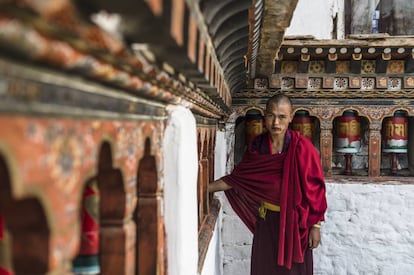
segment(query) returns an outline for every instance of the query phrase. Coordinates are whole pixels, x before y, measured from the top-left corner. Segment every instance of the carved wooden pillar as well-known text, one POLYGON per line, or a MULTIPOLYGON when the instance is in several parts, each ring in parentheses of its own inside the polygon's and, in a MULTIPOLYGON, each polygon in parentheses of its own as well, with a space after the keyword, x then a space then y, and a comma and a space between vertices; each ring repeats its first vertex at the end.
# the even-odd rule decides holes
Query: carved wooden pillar
POLYGON ((380 176, 381 153, 381 135, 380 131, 381 127, 381 122, 379 121, 373 121, 370 123, 369 134, 369 165, 368 170, 369 176, 373 177, 380 176))
POLYGON ((332 126, 332 122, 330 121, 321 121, 320 147, 321 161, 323 170, 325 174, 325 176, 331 176, 332 174, 332 149, 333 145, 332 126))
POLYGON ((199 227, 202 223, 204 218, 208 213, 208 191, 207 189, 209 181, 210 174, 209 169, 209 140, 210 136, 209 129, 203 127, 199 127, 198 130, 200 134, 198 135, 199 139, 198 141, 199 159, 198 184, 198 203, 199 227))
POLYGON ((201 158, 200 162, 202 169, 202 170, 199 176, 201 177, 200 180, 200 198, 201 200, 199 205, 200 209, 199 208, 200 218, 200 224, 201 224, 204 218, 208 213, 209 206, 208 195, 208 186, 210 179, 209 180, 210 175, 209 158, 208 160, 209 154, 209 130, 207 129, 206 128, 205 132, 202 149, 201 154, 201 158))
POLYGON ((208 159, 204 157, 200 162, 201 162, 202 168, 203 169, 201 175, 201 190, 202 202, 199 206, 203 209, 200 212, 201 216, 200 217, 200 224, 203 220, 206 214, 208 214, 209 204, 208 197, 208 193, 209 175, 209 161, 208 159))
POLYGON ((138 199, 136 215, 137 221, 137 237, 136 274, 145 275, 150 275, 155 274, 164 275, 166 272, 164 246, 165 248, 164 231, 163 204, 163 193, 158 185, 158 181, 157 164, 155 156, 151 154, 151 142, 148 137, 145 141, 144 155, 139 162, 137 194, 138 199))
POLYGON ((210 130, 211 133, 209 150, 208 154, 209 160, 209 177, 208 181, 206 185, 207 191, 207 195, 209 203, 209 207, 208 210, 210 214, 210 207, 211 209, 210 203, 211 203, 214 196, 214 194, 212 193, 208 193, 208 184, 214 180, 215 168, 215 154, 216 134, 216 129, 215 127, 210 130))
POLYGON ((203 189, 203 182, 204 166, 202 163, 203 153, 202 153, 205 136, 202 133, 202 129, 201 127, 197 127, 198 139, 197 137, 198 151, 198 166, 197 187, 197 193, 198 215, 198 225, 200 226, 202 222, 203 214, 203 206, 204 202, 203 189))
POLYGON ((99 237, 100 243, 100 257, 101 275, 123 274, 133 275, 135 272, 135 262, 136 225, 132 219, 132 215, 125 207, 127 197, 133 195, 125 193, 131 191, 124 188, 124 181, 121 169, 112 169, 112 163, 108 161, 106 153, 110 146, 104 143, 103 149, 100 154, 100 161, 97 178, 98 186, 100 193, 100 233, 99 237))
POLYGON ((215 128, 212 128, 210 131, 210 139, 208 156, 209 160, 209 182, 214 180, 214 158, 215 154, 214 149, 215 151, 215 145, 216 141, 215 140, 216 132, 215 128))

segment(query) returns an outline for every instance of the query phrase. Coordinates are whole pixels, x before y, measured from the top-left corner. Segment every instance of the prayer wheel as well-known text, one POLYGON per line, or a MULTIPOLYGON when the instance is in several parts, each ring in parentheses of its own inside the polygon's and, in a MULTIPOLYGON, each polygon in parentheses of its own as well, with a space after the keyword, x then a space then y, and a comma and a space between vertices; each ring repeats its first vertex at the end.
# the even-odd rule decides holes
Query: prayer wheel
POLYGON ((250 110, 246 113, 245 120, 245 143, 248 144, 257 136, 263 132, 263 118, 259 110, 250 110))
POLYGON ((393 117, 389 117, 384 119, 383 126, 383 132, 382 130, 383 138, 383 152, 405 153, 407 152, 408 138, 408 117, 404 111, 396 111, 393 117))
POLYGON ((298 110, 295 114, 291 125, 292 129, 298 131, 303 135, 307 137, 312 141, 313 141, 314 135, 314 118, 309 116, 309 112, 304 110, 298 110))
POLYGON ((337 119, 336 127, 336 131, 335 142, 337 152, 346 153, 357 153, 360 149, 361 145, 360 124, 360 118, 355 110, 348 110, 343 113, 343 115, 337 119))
POLYGON ((6 232, 5 228, 4 219, 0 212, 0 275, 12 275, 14 274, 11 269, 11 259, 9 251, 10 251, 9 248, 7 240, 6 232))
POLYGON ((100 270, 99 259, 98 255, 99 251, 99 192, 96 181, 91 181, 86 185, 83 196, 82 209, 82 226, 80 252, 73 262, 73 273, 78 274, 99 274, 100 270))
MULTIPOLYGON (((409 127, 408 130, 408 135, 409 137, 407 146, 408 148, 408 164, 411 175, 414 175, 414 127, 409 127)), ((409 117, 408 120, 408 125, 414 125, 414 119, 413 117, 409 117)))

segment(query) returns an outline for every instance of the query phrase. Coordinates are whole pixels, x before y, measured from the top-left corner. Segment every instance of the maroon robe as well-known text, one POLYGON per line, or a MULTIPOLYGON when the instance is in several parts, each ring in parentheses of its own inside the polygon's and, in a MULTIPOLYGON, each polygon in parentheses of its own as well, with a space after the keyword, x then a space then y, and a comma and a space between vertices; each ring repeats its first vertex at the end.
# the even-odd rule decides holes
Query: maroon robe
MULTIPOLYGON (((298 263, 303 262, 308 243, 309 230, 313 224, 324 220, 324 216, 327 206, 323 173, 318 152, 309 140, 295 131, 288 130, 287 135, 289 139, 287 148, 283 154, 262 154, 253 150, 250 145, 246 151, 241 162, 237 165, 231 174, 223 177, 224 181, 233 187, 225 192, 231 206, 248 228, 254 233, 260 202, 265 201, 280 204, 280 219, 279 242, 278 253, 277 264, 290 269, 293 262, 298 263), (269 195, 274 194, 273 189, 276 182, 280 181, 281 176, 280 198, 274 198, 269 195), (283 165, 282 169, 278 169, 279 165, 283 165), (281 170, 283 175, 279 174, 281 170)), ((258 140, 264 140, 269 138, 269 134, 265 133, 257 137, 258 140)))

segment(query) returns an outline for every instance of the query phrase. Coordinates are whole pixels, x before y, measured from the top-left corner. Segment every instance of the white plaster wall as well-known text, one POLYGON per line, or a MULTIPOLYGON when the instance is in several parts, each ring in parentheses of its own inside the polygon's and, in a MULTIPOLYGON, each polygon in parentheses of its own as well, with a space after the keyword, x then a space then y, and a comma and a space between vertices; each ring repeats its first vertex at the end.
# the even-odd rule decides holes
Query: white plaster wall
POLYGON ((215 164, 214 171, 214 175, 215 179, 217 179, 225 175, 226 174, 227 152, 228 149, 226 135, 226 131, 222 131, 218 130, 217 132, 216 130, 216 141, 215 150, 214 155, 215 153, 215 158, 214 162, 215 164))
POLYGON ((293 15, 290 25, 286 30, 285 35, 312 35, 317 39, 344 39, 344 0, 299 0, 293 15), (333 18, 337 15, 337 37, 332 37, 333 29, 334 31, 333 18))
POLYGON ((197 142, 196 125, 195 118, 189 110, 181 106, 168 106, 167 110, 169 117, 165 131, 164 144, 164 167, 165 223, 167 243, 167 266, 169 275, 192 275, 197 274, 198 256, 198 234, 197 201, 197 175, 198 171, 197 142))
MULTIPOLYGON (((414 275, 414 185, 403 185, 392 182, 381 184, 369 183, 368 178, 366 183, 328 182, 327 187, 328 209, 325 222, 322 229, 322 244, 315 252, 314 256, 315 266, 315 274, 334 275, 414 275)), ((252 236, 236 216, 227 203, 223 207, 223 221, 224 275, 250 275, 250 253, 252 236)))
POLYGON ((399 185, 389 182, 389 184, 328 184, 327 194, 329 209, 326 216, 326 222, 323 226, 323 242, 320 248, 315 253, 315 267, 316 274, 333 274, 337 275, 360 274, 409 275, 414 274, 414 185, 399 185))

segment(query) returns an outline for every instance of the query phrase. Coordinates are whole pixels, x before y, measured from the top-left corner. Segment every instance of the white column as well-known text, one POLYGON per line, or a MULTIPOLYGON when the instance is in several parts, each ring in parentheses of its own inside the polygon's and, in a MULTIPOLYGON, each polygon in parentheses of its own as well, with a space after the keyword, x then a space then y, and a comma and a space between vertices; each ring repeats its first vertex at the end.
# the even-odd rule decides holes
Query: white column
POLYGON ((197 197, 197 182, 198 166, 196 125, 195 118, 189 110, 181 106, 168 106, 167 110, 169 117, 165 131, 164 144, 164 167, 165 221, 167 246, 168 272, 169 275, 192 275, 197 274, 198 252, 197 197))

